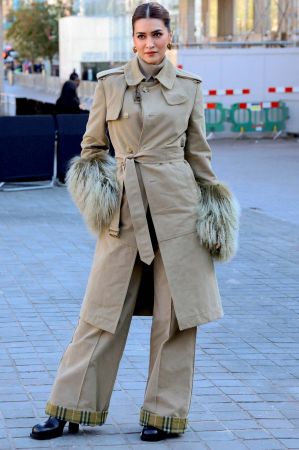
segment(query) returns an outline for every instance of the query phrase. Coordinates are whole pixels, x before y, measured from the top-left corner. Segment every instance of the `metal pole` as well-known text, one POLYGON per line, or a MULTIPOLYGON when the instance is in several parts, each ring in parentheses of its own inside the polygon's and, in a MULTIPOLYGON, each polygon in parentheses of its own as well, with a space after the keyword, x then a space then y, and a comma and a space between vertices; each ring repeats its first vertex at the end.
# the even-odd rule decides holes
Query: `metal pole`
POLYGON ((1 98, 1 94, 4 92, 3 79, 4 72, 3 67, 3 59, 2 55, 3 47, 3 4, 2 0, 0 0, 0 49, 1 53, 0 64, 0 96, 1 98))

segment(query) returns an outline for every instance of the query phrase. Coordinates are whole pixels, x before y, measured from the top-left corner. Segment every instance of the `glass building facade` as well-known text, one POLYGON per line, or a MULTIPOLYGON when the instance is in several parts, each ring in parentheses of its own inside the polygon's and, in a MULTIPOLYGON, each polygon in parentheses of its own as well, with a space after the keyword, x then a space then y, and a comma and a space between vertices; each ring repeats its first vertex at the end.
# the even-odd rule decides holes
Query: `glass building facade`
MULTIPOLYGON (((132 14, 134 10, 139 4, 144 2, 136 0, 74 0, 74 9, 77 15, 86 16, 105 16, 116 17, 125 16, 130 20, 132 14)), ((174 32, 174 41, 178 41, 178 26, 179 4, 179 0, 163 0, 163 4, 169 11, 171 15, 172 25, 174 32)))
MULTIPOLYGON (((141 1, 135 0, 74 0, 74 7, 78 14, 87 16, 108 15, 131 14, 138 4, 145 3, 141 1)), ((161 4, 171 11, 174 9, 178 9, 179 0, 163 0, 161 4)))
MULTIPOLYGON (((185 45, 197 43, 203 44, 213 42, 229 40, 234 41, 257 41, 299 39, 299 0, 161 0, 162 4, 170 11, 172 22, 172 28, 174 33, 173 42, 185 45)), ((115 31, 125 39, 130 33, 130 18, 136 6, 145 1, 139 0, 73 0, 73 6, 76 15, 93 17, 100 16, 115 18, 121 18, 120 23, 126 22, 125 30, 119 28, 115 31), (125 36, 121 35, 124 30, 125 36)), ((21 3, 29 3, 33 0, 2 0, 3 6, 5 28, 10 25, 5 21, 10 9, 18 9, 21 3)), ((57 0, 48 0, 48 3, 53 3, 57 0)), ((34 0, 38 2, 47 0, 34 0)))
MULTIPOLYGON (((164 0, 160 2, 170 11, 174 35, 173 42, 185 45, 197 43, 204 43, 227 40, 236 41, 249 40, 288 39, 299 32, 299 0, 164 0)), ((137 5, 145 2, 138 0, 74 0, 74 7, 77 14, 85 16, 126 16, 130 18, 132 13, 137 5)))

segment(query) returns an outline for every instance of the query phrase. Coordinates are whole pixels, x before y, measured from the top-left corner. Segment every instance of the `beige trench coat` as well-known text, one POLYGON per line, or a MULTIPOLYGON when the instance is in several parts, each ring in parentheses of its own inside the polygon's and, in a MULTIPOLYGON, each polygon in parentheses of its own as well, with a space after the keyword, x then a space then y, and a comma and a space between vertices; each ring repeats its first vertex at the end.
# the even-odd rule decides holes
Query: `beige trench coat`
MULTIPOLYGON (((95 255, 80 315, 84 320, 98 328, 114 333, 120 316, 138 251, 145 264, 149 265, 153 257, 145 215, 148 204, 164 264, 178 322, 181 330, 221 318, 223 314, 211 253, 198 235, 197 225, 199 206, 202 197, 200 186, 218 186, 219 182, 212 170, 210 162, 210 148, 206 140, 201 81, 198 77, 175 68, 168 59, 157 77, 159 83, 149 89, 143 88, 142 77, 136 57, 123 67, 99 73, 94 99, 83 141, 80 161, 75 161, 68 177, 69 188, 82 213, 88 201, 88 195, 94 196, 95 186, 100 186, 101 191, 91 204, 87 214, 107 215, 106 226, 99 229, 95 255), (97 178, 90 183, 89 168, 95 160, 102 171, 97 178), (115 163, 107 156, 108 142, 106 134, 106 125, 115 151, 115 163), (116 173, 117 187, 106 193, 107 185, 116 173), (74 178, 77 183, 85 163, 83 186, 74 186, 74 178), (141 103, 136 103, 136 88, 139 84, 141 103), (138 119, 142 121, 140 134, 135 132, 138 119), (103 189, 107 195, 103 200, 103 189), (81 168, 73 168, 81 164, 81 168)), ((136 310, 145 314, 150 312, 145 300, 146 296, 144 289, 138 299, 136 310)))

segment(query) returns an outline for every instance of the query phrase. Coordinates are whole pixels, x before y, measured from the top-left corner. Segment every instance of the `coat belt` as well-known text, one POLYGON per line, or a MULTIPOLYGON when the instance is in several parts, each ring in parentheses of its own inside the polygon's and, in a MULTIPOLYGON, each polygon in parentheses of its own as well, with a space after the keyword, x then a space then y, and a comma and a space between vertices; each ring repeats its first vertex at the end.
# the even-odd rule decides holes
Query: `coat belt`
POLYGON ((120 188, 120 200, 119 205, 110 225, 109 230, 109 234, 114 237, 119 237, 120 233, 120 218, 121 200, 123 192, 123 186, 125 186, 129 208, 139 254, 141 260, 149 266, 154 258, 154 254, 144 206, 136 169, 136 163, 147 164, 157 164, 170 163, 176 161, 182 161, 184 158, 183 148, 175 148, 162 150, 160 157, 143 154, 116 155, 117 162, 121 162, 122 172, 120 180, 119 178, 120 188), (170 158, 169 151, 172 153, 170 158))

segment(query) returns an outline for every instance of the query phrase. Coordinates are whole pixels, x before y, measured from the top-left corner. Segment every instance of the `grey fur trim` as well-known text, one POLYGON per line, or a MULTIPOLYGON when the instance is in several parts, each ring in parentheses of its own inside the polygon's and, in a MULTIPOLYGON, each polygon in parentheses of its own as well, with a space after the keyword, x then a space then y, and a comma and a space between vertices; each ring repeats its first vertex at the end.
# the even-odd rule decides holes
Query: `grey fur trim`
POLYGON ((238 242, 238 233, 240 210, 239 204, 226 185, 220 184, 215 184, 201 185, 199 184, 202 196, 198 208, 197 233, 202 244, 208 248, 215 260, 222 261, 228 261, 234 256, 237 250, 238 242), (217 242, 221 245, 220 250, 215 249, 217 242))
POLYGON ((117 208, 120 197, 119 186, 116 175, 116 167, 114 159, 110 156, 106 154, 104 156, 98 155, 86 158, 75 157, 70 161, 70 165, 66 177, 66 184, 72 198, 92 232, 98 234, 108 227, 117 208))

